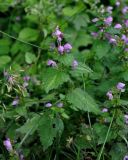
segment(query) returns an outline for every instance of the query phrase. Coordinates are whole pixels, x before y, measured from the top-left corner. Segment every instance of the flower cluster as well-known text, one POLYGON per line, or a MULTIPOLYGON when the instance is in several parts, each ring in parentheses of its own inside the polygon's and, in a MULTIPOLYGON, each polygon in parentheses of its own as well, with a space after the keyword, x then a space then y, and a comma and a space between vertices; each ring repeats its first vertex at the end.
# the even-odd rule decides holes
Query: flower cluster
MULTIPOLYGON (((52 103, 49 102, 45 104, 45 107, 50 108, 52 107, 52 103)), ((55 105, 60 108, 63 107, 63 102, 60 102, 55 105)))
POLYGON ((13 100, 11 104, 12 106, 16 106, 18 105, 20 100, 20 96, 22 96, 23 96, 25 91, 26 93, 28 92, 27 89, 29 85, 29 83, 31 79, 31 77, 29 75, 21 76, 21 74, 17 73, 13 74, 15 73, 12 73, 11 69, 10 71, 5 71, 3 72, 4 76, 4 84, 7 86, 8 92, 15 91, 16 96, 12 98, 14 99, 13 100), (21 95, 20 94, 21 92, 21 95))
MULTIPOLYGON (((97 37, 105 39, 111 44, 115 45, 119 45, 122 44, 122 46, 126 52, 125 48, 127 48, 128 42, 128 36, 127 32, 128 24, 128 20, 126 15, 128 12, 128 6, 121 7, 124 6, 120 4, 122 3, 118 1, 115 3, 115 9, 117 9, 118 13, 119 5, 121 9, 122 8, 122 12, 119 14, 123 17, 120 20, 120 22, 116 22, 114 21, 113 12, 113 7, 111 6, 106 7, 108 8, 104 8, 99 12, 102 12, 102 16, 94 18, 92 21, 95 25, 98 31, 96 32, 94 31, 90 34, 94 37, 97 37), (111 29, 111 31, 113 30, 115 32, 110 32, 111 29)), ((100 14, 101 16, 101 13, 100 14)))
MULTIPOLYGON (((126 91, 125 90, 125 84, 121 82, 119 82, 116 86, 117 91, 122 92, 126 91)), ((107 92, 106 96, 107 96, 109 100, 112 100, 113 98, 113 94, 111 90, 107 92)))
MULTIPOLYGON (((56 46, 52 44, 53 48, 52 46, 52 49, 56 49, 57 48, 57 52, 61 55, 66 54, 64 53, 69 53, 72 49, 72 45, 69 43, 64 43, 66 44, 62 45, 62 40, 63 42, 64 35, 60 30, 58 26, 57 26, 55 30, 55 32, 53 32, 53 38, 54 36, 57 42, 57 47, 55 47, 56 46)), ((47 62, 47 66, 55 68, 53 67, 57 67, 57 62, 51 59, 50 58, 47 62)), ((76 69, 76 68, 78 65, 78 61, 77 60, 73 60, 72 65, 71 63, 72 69, 76 69)))
POLYGON ((69 53, 70 52, 72 48, 71 44, 67 43, 63 45, 61 43, 62 39, 63 41, 63 36, 64 34, 60 31, 58 26, 57 25, 55 32, 54 31, 53 35, 57 40, 57 45, 58 43, 57 49, 58 47, 58 51, 60 54, 69 53))
POLYGON ((128 155, 126 155, 123 160, 128 160, 128 155))

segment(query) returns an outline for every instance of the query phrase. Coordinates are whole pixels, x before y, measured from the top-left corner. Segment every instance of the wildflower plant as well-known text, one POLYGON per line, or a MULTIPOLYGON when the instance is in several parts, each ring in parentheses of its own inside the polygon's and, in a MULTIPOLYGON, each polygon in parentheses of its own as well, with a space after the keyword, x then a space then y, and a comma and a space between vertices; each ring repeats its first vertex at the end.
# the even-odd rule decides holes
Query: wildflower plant
POLYGON ((127 97, 128 91, 128 31, 128 5, 127 1, 118 1, 114 0, 108 1, 91 0, 81 1, 60 1, 28 0, 24 1, 21 0, 17 1, 1 1, 0 7, 0 11, 2 15, 0 19, 0 69, 1 73, 0 86, 0 133, 0 159, 17 160, 33 160, 37 159, 42 160, 60 160, 86 160, 90 159, 103 160, 107 159, 118 160, 127 160, 128 156, 128 101, 127 97))

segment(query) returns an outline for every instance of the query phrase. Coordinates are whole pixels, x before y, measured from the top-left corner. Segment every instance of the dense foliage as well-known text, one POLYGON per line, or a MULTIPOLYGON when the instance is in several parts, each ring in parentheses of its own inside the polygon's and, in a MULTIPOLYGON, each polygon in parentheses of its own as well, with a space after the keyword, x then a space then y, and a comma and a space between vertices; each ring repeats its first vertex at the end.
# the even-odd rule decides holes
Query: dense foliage
POLYGON ((128 160, 128 91, 127 87, 128 75, 128 1, 104 0, 8 0, 0 0, 0 72, 1 76, 0 83, 0 160, 128 160))

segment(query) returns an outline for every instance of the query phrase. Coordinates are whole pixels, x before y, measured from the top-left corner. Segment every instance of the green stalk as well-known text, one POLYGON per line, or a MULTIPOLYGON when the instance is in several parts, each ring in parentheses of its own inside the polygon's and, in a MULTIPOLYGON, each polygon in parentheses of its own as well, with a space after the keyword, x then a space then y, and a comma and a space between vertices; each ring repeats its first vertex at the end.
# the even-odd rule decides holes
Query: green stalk
POLYGON ((40 47, 36 45, 25 41, 17 38, 4 32, 0 30, 0 33, 4 34, 2 35, 6 35, 6 36, 16 40, 20 42, 34 47, 42 50, 43 48, 40 47))
POLYGON ((115 109, 113 115, 113 116, 108 129, 105 139, 99 154, 97 158, 97 160, 100 160, 103 153, 104 148, 109 135, 112 124, 115 116, 115 109))

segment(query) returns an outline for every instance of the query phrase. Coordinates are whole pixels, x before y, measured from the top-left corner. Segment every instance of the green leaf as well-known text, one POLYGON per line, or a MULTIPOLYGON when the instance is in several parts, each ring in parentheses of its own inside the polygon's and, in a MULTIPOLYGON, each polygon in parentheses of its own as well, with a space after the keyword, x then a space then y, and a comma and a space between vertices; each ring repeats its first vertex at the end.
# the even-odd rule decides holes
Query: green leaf
POLYGON ((37 30, 30 28, 25 28, 21 30, 19 34, 19 39, 24 40, 29 42, 36 41, 39 35, 39 32, 37 30))
POLYGON ((128 101, 126 100, 120 99, 119 101, 119 105, 128 106, 128 101))
POLYGON ((78 62, 78 66, 69 73, 71 73, 73 77, 78 77, 82 75, 83 74, 91 73, 92 72, 91 68, 89 68, 86 64, 78 62))
POLYGON ((0 56, 0 68, 2 68, 11 61, 11 58, 8 56, 0 56))
POLYGON ((79 88, 76 88, 76 89, 72 91, 72 92, 67 95, 67 99, 70 104, 72 104, 72 109, 76 110, 80 110, 87 111, 97 114, 99 111, 98 106, 94 100, 88 93, 84 91, 79 88))
POLYGON ((66 54, 62 56, 58 56, 57 60, 58 58, 58 61, 67 66, 71 66, 74 59, 73 55, 71 54, 66 54))
POLYGON ((65 82, 69 80, 69 76, 65 73, 62 71, 61 71, 54 69, 50 68, 46 70, 43 72, 43 86, 46 92, 48 93, 50 90, 55 89, 61 85, 65 82))
POLYGON ((122 76, 125 81, 128 81, 128 71, 126 71, 122 73, 122 76))
MULTIPOLYGON (((95 134, 96 136, 97 134, 98 142, 97 140, 98 144, 103 144, 108 130, 108 127, 106 125, 95 123, 93 126, 95 134)), ((111 140, 116 138, 117 134, 116 132, 115 132, 111 129, 108 136, 107 141, 108 142, 112 141, 111 140)))
POLYGON ((122 160, 127 152, 127 148, 126 145, 125 145, 122 143, 116 143, 114 144, 113 144, 110 152, 111 158, 111 160, 122 160))
POLYGON ((52 118, 47 115, 45 115, 41 118, 39 127, 38 131, 40 138, 40 140, 43 146, 44 150, 46 150, 51 144, 52 146, 53 141, 57 134, 58 132, 60 136, 62 132, 64 127, 63 124, 62 120, 60 119, 56 119, 52 118))
POLYGON ((36 61, 36 56, 33 54, 29 52, 28 51, 25 55, 25 59, 28 64, 30 64, 36 61))
POLYGON ((31 135, 35 132, 38 127, 39 123, 38 123, 40 119, 40 116, 38 115, 33 115, 35 116, 31 119, 28 119, 26 123, 18 129, 17 128, 17 132, 19 132, 23 134, 25 134, 31 130, 31 132, 29 134, 31 135))
POLYGON ((108 29, 106 31, 111 34, 119 34, 120 32, 120 30, 118 29, 116 29, 112 27, 108 27, 108 29))
POLYGON ((96 54, 96 56, 100 59, 104 57, 104 55, 105 57, 108 52, 109 52, 110 48, 110 46, 106 41, 102 41, 98 40, 94 43, 93 49, 96 54))
POLYGON ((7 39, 1 39, 0 42, 0 55, 4 55, 9 53, 10 47, 10 41, 7 39))
MULTIPOLYGON (((78 34, 77 32, 77 35, 74 40, 73 38, 72 41, 73 46, 76 46, 74 47, 79 48, 81 46, 86 46, 92 43, 92 37, 89 35, 84 31, 82 31, 80 30, 78 34), (86 37, 86 38, 85 39, 85 37, 86 37), (77 39, 77 40, 76 41, 76 39, 77 39)), ((74 35, 75 35, 75 34, 74 33, 74 35)))
POLYGON ((70 16, 70 17, 78 13, 82 10, 82 6, 77 6, 75 7, 65 7, 62 11, 65 16, 70 16))

